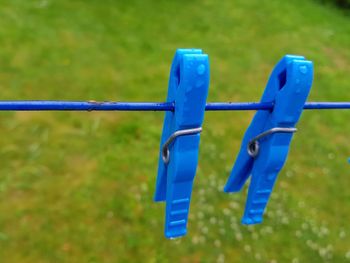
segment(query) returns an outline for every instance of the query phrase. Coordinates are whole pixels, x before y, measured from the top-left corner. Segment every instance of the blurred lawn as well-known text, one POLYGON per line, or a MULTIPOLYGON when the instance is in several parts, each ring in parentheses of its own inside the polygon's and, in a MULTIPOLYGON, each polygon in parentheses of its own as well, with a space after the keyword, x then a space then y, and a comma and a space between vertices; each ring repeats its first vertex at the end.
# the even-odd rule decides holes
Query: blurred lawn
MULTIPOLYGON (((263 224, 252 227, 240 225, 247 193, 228 195, 221 192, 240 146, 240 140, 254 112, 208 112, 205 118, 198 171, 194 188, 187 237, 170 241, 163 238, 164 206, 152 201, 156 175, 159 142, 163 117, 162 113, 148 113, 0 112, 0 262, 270 262, 350 262, 350 195, 349 184, 350 166, 347 162, 350 152, 349 136, 350 126, 350 111, 304 111, 287 163, 282 171, 267 210, 263 224)), ((117 100, 122 101, 163 101, 166 95, 169 70, 174 52, 178 47, 199 47, 209 54, 211 62, 211 84, 208 101, 258 101, 274 64, 286 53, 304 55, 315 63, 315 78, 310 101, 350 101, 350 18, 340 11, 312 1, 207 0, 201 1, 107 1, 0 0, 0 77, 1 99, 117 100)))

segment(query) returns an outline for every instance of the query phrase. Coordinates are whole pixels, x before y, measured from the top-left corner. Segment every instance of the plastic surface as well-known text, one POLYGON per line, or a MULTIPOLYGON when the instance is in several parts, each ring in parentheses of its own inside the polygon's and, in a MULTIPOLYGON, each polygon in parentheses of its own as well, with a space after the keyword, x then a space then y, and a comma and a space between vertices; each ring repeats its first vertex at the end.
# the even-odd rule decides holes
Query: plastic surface
POLYGON ((230 176, 224 189, 225 192, 235 192, 240 191, 248 177, 252 175, 250 183, 244 215, 242 221, 243 224, 253 224, 262 222, 262 217, 278 174, 285 162, 288 154, 289 148, 293 133, 276 133, 268 136, 259 141, 260 145, 259 155, 253 158, 247 154, 247 145, 250 140, 261 133, 275 127, 294 127, 298 121, 311 88, 313 75, 313 63, 299 56, 285 55, 275 67, 271 75, 261 100, 262 103, 269 102, 274 102, 274 106, 272 110, 268 111, 259 110, 255 115, 251 123, 244 136, 241 148, 230 176))
MULTIPOLYGON (((201 127, 203 121, 209 84, 209 65, 208 56, 198 49, 178 49, 172 63, 168 91, 167 102, 175 102, 175 112, 166 112, 161 140, 160 148, 169 137, 176 131, 186 129, 201 127)), ((187 231, 187 223, 193 182, 197 168, 200 134, 195 134, 178 137, 170 147, 170 160, 168 164, 165 164, 162 159, 160 150, 156 189, 154 201, 166 201, 165 234, 166 238, 173 238, 185 235, 187 231)))

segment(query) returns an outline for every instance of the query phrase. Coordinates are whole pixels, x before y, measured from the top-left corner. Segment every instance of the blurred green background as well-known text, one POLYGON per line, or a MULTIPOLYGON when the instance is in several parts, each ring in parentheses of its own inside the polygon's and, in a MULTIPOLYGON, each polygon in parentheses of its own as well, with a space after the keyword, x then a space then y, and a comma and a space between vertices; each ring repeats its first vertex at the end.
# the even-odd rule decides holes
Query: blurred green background
MULTIPOLYGON (((262 224, 248 227, 240 224, 247 192, 232 195, 224 194, 222 190, 240 146, 241 139, 255 112, 206 112, 202 136, 198 170, 194 187, 187 236, 181 239, 167 240, 163 237, 164 205, 153 202, 163 113, 83 112, 0 112, 0 262, 226 262, 350 262, 350 195, 349 184, 350 166, 347 160, 350 156, 350 111, 305 111, 298 126, 300 131, 294 137, 288 161, 280 174, 262 224)), ((350 13, 336 6, 310 0, 280 1, 239 0, 167 1, 109 1, 0 0, 0 77, 1 99, 100 100, 131 101, 165 101, 170 64, 176 48, 202 48, 211 58, 211 83, 208 101, 258 101, 272 68, 284 54, 301 54, 314 61, 315 71, 314 83, 309 101, 350 101, 350 13)))

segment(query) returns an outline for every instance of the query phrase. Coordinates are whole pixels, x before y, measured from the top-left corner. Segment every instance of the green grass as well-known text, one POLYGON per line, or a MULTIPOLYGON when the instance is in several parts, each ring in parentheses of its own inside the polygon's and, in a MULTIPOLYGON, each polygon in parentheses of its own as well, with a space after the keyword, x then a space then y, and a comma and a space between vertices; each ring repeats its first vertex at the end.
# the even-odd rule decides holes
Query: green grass
MULTIPOLYGON (((350 262, 349 155, 350 111, 305 111, 293 141, 289 158, 280 175, 262 225, 251 227, 240 225, 246 194, 225 195, 222 190, 240 146, 242 136, 254 112, 208 112, 205 117, 197 177, 195 181, 187 237, 170 241, 163 238, 164 206, 153 202, 160 134, 163 120, 163 113, 147 113, 1 112, 0 118, 0 262, 249 262, 350 262)), ((206 0, 202 1, 104 1, 0 0, 0 77, 1 99, 117 100, 122 101, 164 101, 166 94, 169 68, 176 47, 201 47, 211 58, 211 84, 208 101, 258 101, 273 66, 285 54, 300 54, 315 62, 315 78, 310 101, 350 101, 350 18, 335 8, 324 6, 315 1, 206 0)))

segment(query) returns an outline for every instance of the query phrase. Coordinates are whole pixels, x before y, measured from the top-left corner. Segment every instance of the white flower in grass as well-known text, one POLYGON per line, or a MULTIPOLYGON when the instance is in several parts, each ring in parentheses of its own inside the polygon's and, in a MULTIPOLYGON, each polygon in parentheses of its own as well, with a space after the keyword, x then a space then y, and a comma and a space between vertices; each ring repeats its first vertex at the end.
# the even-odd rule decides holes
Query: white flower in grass
POLYGON ((275 217, 274 216, 274 212, 272 211, 267 211, 266 213, 266 217, 271 218, 275 217))
POLYGON ((328 175, 330 173, 330 169, 324 167, 322 170, 322 171, 324 175, 328 175))
POLYGON ((203 234, 207 234, 208 232, 208 227, 203 227, 201 230, 201 231, 203 234))
POLYGON ((348 251, 347 252, 345 255, 346 258, 349 259, 350 259, 350 250, 348 251))
POLYGON ((215 217, 211 217, 209 221, 212 225, 215 225, 217 223, 217 219, 215 217))
POLYGON ((286 176, 289 178, 290 178, 294 175, 293 171, 289 170, 286 172, 286 176))
POLYGON ((216 247, 220 247, 221 245, 221 241, 219 240, 215 240, 214 243, 215 248, 216 247))
POLYGON ((237 202, 233 201, 229 203, 229 206, 233 209, 237 210, 239 208, 239 204, 237 202))
POLYGON ((238 231, 235 235, 235 237, 237 241, 241 241, 243 238, 242 234, 239 232, 238 231))
POLYGON ((217 263, 224 263, 225 261, 225 256, 223 254, 219 254, 218 258, 217 259, 217 263))
POLYGON ((273 232, 273 228, 270 226, 266 226, 262 228, 261 227, 260 234, 263 235, 268 234, 272 234, 273 232))
POLYGON ((328 153, 328 158, 331 160, 335 158, 335 154, 333 153, 328 153))
POLYGON ((248 225, 247 228, 248 231, 252 233, 252 231, 253 233, 255 229, 254 225, 248 225))
POLYGON ((329 229, 327 227, 323 226, 322 228, 321 226, 321 233, 324 235, 328 235, 329 233, 329 229))
POLYGON ((233 223, 237 223, 237 217, 235 216, 231 216, 230 218, 230 222, 233 223))
POLYGON ((262 260, 261 259, 261 257, 260 253, 256 253, 255 255, 255 259, 258 261, 262 260))
POLYGON ((251 249, 250 245, 245 245, 244 247, 244 251, 248 253, 252 252, 251 251, 251 249))
POLYGON ((235 222, 234 222, 230 224, 230 228, 236 231, 239 230, 239 227, 237 223, 235 222))
POLYGON ((307 240, 306 244, 313 250, 317 250, 319 248, 318 244, 314 242, 311 240, 307 240))
POLYGON ((224 208, 223 210, 223 214, 226 216, 230 215, 230 210, 228 208, 224 208))
POLYGON ((198 212, 197 216, 199 220, 200 219, 203 219, 204 217, 204 216, 203 212, 198 212))
POLYGON ((282 218, 281 223, 285 225, 288 225, 289 223, 289 218, 285 216, 285 217, 282 218))
POLYGON ((343 239, 344 238, 346 237, 346 232, 343 230, 341 230, 339 234, 339 238, 343 239))
POLYGON ((199 243, 199 237, 195 235, 195 236, 192 237, 192 243, 195 245, 199 243))
POLYGON ((327 254, 327 249, 323 248, 320 248, 318 251, 320 256, 323 258, 325 258, 327 254))

